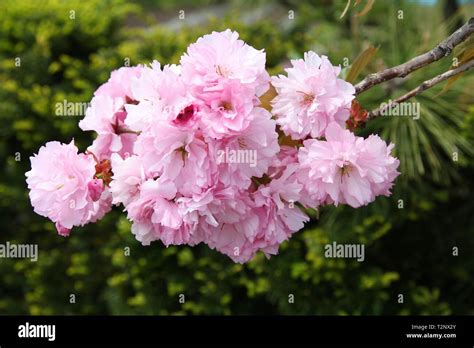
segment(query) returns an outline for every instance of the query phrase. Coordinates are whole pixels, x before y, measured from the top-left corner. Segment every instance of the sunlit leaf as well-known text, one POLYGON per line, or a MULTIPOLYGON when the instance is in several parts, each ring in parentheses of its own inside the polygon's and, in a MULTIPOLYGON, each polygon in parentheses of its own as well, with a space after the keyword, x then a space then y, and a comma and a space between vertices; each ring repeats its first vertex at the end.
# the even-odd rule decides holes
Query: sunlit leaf
POLYGON ((355 81, 357 77, 364 68, 370 63, 377 51, 378 50, 374 46, 370 46, 362 52, 354 61, 350 68, 346 78, 346 81, 351 82, 351 83, 355 81))

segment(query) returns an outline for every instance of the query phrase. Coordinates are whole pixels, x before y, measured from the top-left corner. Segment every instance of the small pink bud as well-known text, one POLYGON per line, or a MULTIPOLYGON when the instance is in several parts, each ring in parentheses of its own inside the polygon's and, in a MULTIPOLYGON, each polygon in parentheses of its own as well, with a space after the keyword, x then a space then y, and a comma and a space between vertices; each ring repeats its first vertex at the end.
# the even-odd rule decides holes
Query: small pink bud
POLYGON ((58 234, 64 237, 70 236, 69 235, 71 230, 65 227, 58 222, 56 222, 55 226, 57 230, 58 234))
POLYGON ((100 179, 94 178, 93 180, 88 183, 88 187, 89 193, 90 196, 93 201, 97 201, 99 200, 104 189, 103 181, 100 179))

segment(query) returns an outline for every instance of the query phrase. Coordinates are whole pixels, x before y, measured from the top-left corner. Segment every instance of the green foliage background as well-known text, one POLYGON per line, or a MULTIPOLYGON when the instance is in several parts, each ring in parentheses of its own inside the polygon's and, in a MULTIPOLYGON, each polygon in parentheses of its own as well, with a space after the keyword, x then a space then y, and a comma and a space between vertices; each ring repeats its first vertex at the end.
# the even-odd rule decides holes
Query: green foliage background
MULTIPOLYGON (((385 140, 396 142, 396 153, 401 160, 401 175, 391 198, 382 197, 370 206, 356 210, 345 207, 327 207, 290 241, 283 244, 279 255, 267 260, 262 254, 246 265, 238 265, 205 246, 164 248, 159 242, 145 248, 134 240, 124 214, 117 208, 99 223, 75 229, 67 240, 56 235, 53 224, 34 213, 29 203, 24 174, 30 167, 29 157, 47 141, 56 140, 68 143, 72 137, 83 151, 93 139, 93 134, 81 132, 77 125, 79 117, 55 117, 55 104, 64 100, 88 102, 96 88, 107 79, 111 71, 129 59, 132 65, 158 60, 163 63, 176 63, 186 46, 202 34, 227 28, 239 31, 243 39, 258 48, 266 48, 269 72, 279 73, 288 59, 299 57, 308 49, 328 55, 335 64, 341 64, 346 56, 351 62, 369 43, 380 48, 364 74, 399 63, 431 48, 447 34, 448 19, 442 17, 442 6, 423 6, 407 1, 377 1, 367 16, 355 17, 361 5, 339 20, 346 1, 230 1, 232 10, 226 18, 214 18, 201 25, 174 30, 161 24, 161 19, 177 18, 178 9, 195 10, 214 6, 217 1, 144 1, 139 5, 121 0, 63 1, 3 0, 0 4, 0 157, 0 243, 38 243, 39 261, 0 259, 0 314, 333 314, 474 314, 474 219, 473 182, 474 106, 472 73, 464 76, 447 92, 439 96, 442 86, 430 90, 415 99, 421 104, 421 118, 417 121, 401 117, 381 118, 370 123, 361 133, 379 132, 385 140), (324 244, 333 243, 365 243, 366 261, 324 258, 324 244), (272 5, 272 14, 250 22, 246 19, 253 9, 272 5), (288 20, 288 10, 295 10, 295 20, 288 20), (69 294, 76 294, 76 304, 69 304, 69 294), (186 302, 179 304, 178 294, 185 294, 186 302), (130 247, 131 257, 124 256, 125 247, 130 247), (404 294, 404 304, 398 303, 398 294, 404 294), (453 247, 459 248, 459 256, 453 256, 453 247), (14 63, 18 56, 22 61, 19 68, 14 63), (290 294, 294 295, 295 303, 287 301, 290 294), (399 10, 403 11, 403 19, 396 18, 399 10), (455 151, 460 161, 451 160, 455 151)), ((449 68, 451 61, 447 59, 402 81, 375 88, 359 97, 362 105, 369 109, 414 87, 424 80, 449 68)), ((464 6, 459 14, 465 18, 473 13, 472 7, 464 6)))

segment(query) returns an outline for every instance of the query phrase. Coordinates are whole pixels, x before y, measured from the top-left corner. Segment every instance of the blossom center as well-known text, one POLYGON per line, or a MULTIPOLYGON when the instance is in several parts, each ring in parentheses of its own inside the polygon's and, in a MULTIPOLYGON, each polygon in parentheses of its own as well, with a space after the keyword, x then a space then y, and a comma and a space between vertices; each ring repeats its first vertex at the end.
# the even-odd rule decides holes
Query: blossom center
POLYGON ((188 154, 188 152, 186 150, 185 145, 182 146, 175 150, 179 153, 181 153, 183 162, 186 162, 186 158, 188 154))
POLYGON ((231 111, 233 110, 232 105, 230 102, 225 101, 221 103, 221 107, 226 111, 231 111))
POLYGON ((341 177, 346 176, 344 175, 350 176, 350 172, 352 171, 352 166, 349 164, 345 164, 340 168, 341 176, 341 177))
POLYGON ((216 73, 220 76, 224 77, 228 77, 230 73, 227 69, 219 65, 216 65, 216 73))
POLYGON ((302 97, 301 103, 303 106, 307 106, 312 104, 315 98, 314 94, 310 93, 303 92, 299 92, 303 94, 303 99, 302 97))

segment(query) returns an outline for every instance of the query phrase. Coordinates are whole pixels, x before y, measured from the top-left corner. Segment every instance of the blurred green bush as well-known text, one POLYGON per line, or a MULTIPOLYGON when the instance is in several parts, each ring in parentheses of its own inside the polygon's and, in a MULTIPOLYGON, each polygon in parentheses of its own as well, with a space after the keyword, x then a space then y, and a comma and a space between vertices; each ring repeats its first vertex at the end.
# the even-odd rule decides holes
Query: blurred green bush
MULTIPOLYGON (((0 173, 0 203, 1 243, 38 243, 40 255, 37 263, 26 260, 0 259, 0 314, 394 314, 474 314, 473 292, 474 204, 472 198, 474 170, 472 159, 474 107, 467 116, 467 106, 474 100, 465 97, 467 82, 459 81, 447 96, 434 99, 434 92, 423 100, 423 107, 431 110, 429 122, 416 124, 420 129, 406 131, 401 121, 381 119, 362 132, 381 131, 385 138, 396 142, 398 152, 403 146, 402 167, 411 174, 404 175, 391 198, 381 198, 371 206, 356 211, 345 207, 322 209, 321 220, 313 219, 308 226, 283 245, 279 255, 267 261, 262 254, 245 266, 233 264, 229 259, 203 246, 166 248, 158 242, 144 248, 131 236, 129 223, 118 208, 97 224, 75 229, 67 240, 57 236, 51 223, 33 212, 28 199, 24 173, 30 169, 29 157, 48 140, 68 142, 73 138, 82 150, 92 141, 92 134, 81 132, 77 125, 79 117, 55 117, 55 104, 64 100, 88 102, 98 85, 106 80, 112 70, 128 62, 133 65, 158 60, 163 63, 176 63, 188 44, 204 33, 229 27, 239 31, 243 39, 258 48, 266 48, 269 71, 278 73, 286 61, 311 48, 328 55, 336 64, 347 56, 352 59, 359 53, 364 41, 371 39, 382 44, 377 61, 368 69, 398 63, 415 53, 416 39, 394 51, 393 41, 403 32, 416 37, 417 21, 393 27, 387 34, 381 14, 385 9, 378 3, 369 17, 357 25, 370 27, 370 34, 364 39, 352 37, 351 24, 338 21, 340 6, 332 4, 322 12, 308 1, 294 4, 298 16, 293 26, 283 30, 270 19, 248 24, 238 23, 236 14, 224 20, 212 20, 205 25, 173 31, 160 26, 129 28, 125 21, 136 17, 148 24, 150 20, 136 5, 120 0, 64 1, 6 1, 0 2, 0 153, 3 169, 0 173), (324 258, 324 243, 365 243, 365 261, 324 258), (446 157, 457 148, 460 152, 460 164, 448 161, 446 157), (437 160, 444 175, 432 175, 437 160), (424 138, 423 146, 413 147, 418 137, 424 138), (452 256, 452 249, 459 247, 459 257, 452 256), (185 304, 179 302, 179 294, 185 294, 185 304), (404 303, 398 303, 398 294, 404 294, 404 303), (75 294, 75 303, 70 303, 70 294, 75 294)), ((374 106, 423 79, 421 75, 404 86, 389 91, 375 90, 363 96, 363 105, 374 106)), ((409 6, 399 1, 397 6, 409 6)))

